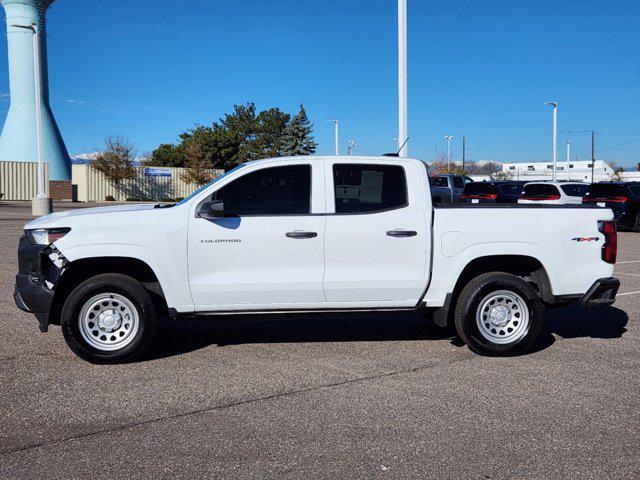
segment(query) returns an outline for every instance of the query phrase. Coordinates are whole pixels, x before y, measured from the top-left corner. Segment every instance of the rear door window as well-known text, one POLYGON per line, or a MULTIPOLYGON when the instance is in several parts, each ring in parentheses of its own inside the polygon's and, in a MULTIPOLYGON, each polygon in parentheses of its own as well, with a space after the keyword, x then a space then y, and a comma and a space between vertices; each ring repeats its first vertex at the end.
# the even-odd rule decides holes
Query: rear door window
POLYGON ((355 213, 370 213, 404 207, 408 204, 407 197, 407 188, 404 167, 397 165, 359 164, 333 164, 335 203, 335 211, 342 214, 355 213))
POLYGON ((561 188, 566 195, 580 197, 584 196, 588 189, 588 185, 580 185, 570 184, 568 185, 561 185, 561 188))
POLYGON ((464 188, 465 186, 464 180, 460 177, 454 177, 453 179, 453 183, 455 188, 464 188))

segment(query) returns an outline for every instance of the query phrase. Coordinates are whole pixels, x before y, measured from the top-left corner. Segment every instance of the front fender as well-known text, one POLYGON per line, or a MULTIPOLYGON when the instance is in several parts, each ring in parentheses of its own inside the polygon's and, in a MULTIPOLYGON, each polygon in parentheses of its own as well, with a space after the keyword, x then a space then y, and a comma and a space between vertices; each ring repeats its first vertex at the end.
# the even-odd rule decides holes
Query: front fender
POLYGON ((134 258, 147 264, 157 277, 169 308, 174 308, 180 312, 192 312, 194 307, 190 292, 186 268, 186 262, 167 261, 167 259, 161 259, 150 249, 140 245, 130 244, 111 244, 73 246, 59 250, 69 262, 85 259, 91 259, 103 257, 113 257, 134 258))

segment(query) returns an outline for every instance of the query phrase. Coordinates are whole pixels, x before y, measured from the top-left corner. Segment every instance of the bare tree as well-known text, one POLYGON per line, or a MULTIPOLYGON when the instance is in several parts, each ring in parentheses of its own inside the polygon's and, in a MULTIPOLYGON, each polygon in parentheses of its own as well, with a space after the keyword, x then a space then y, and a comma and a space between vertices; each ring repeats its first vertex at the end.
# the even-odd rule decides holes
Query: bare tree
POLYGON ((205 148, 204 142, 198 137, 194 135, 185 146, 186 167, 181 176, 184 181, 188 183, 193 183, 200 186, 207 184, 214 178, 214 174, 212 170, 213 164, 213 156, 212 152, 205 148))
POLYGON ((90 162, 90 166, 104 175, 106 179, 111 181, 118 190, 122 181, 136 177, 136 172, 133 163, 135 159, 135 149, 133 145, 129 140, 122 136, 114 136, 110 135, 105 138, 105 146, 104 150, 98 153, 94 159, 90 162))
POLYGON ((429 165, 429 173, 433 175, 446 174, 466 175, 466 170, 462 168, 462 166, 456 163, 449 163, 448 160, 447 154, 443 152, 436 151, 433 161, 429 165))
POLYGON ((513 177, 513 173, 509 171, 498 171, 490 174, 490 178, 493 180, 511 180, 513 177))

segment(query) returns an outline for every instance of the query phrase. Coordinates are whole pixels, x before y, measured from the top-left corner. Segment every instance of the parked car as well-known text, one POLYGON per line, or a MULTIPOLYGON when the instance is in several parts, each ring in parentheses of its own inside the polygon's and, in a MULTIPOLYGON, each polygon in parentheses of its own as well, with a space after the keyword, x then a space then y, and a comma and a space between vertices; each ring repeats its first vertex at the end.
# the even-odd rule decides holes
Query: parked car
POLYGON ((583 199, 583 204, 595 204, 602 207, 608 207, 613 211, 615 220, 617 225, 622 228, 629 228, 636 232, 640 232, 640 182, 598 182, 590 185, 588 190, 583 199))
POLYGON ((440 174, 440 175, 429 177, 433 201, 437 204, 441 204, 458 203, 466 185, 475 182, 470 177, 462 175, 444 174, 440 174))
POLYGON ((524 204, 577 204, 581 204, 583 197, 587 191, 589 185, 584 183, 574 182, 532 182, 524 185, 520 196, 517 203, 524 204))
POLYGON ((95 363, 126 361, 138 356, 151 344, 159 324, 168 317, 178 319, 195 315, 368 310, 427 310, 437 325, 454 325, 461 338, 477 353, 495 355, 522 353, 532 346, 542 329, 543 306, 579 302, 585 306, 612 304, 620 282, 613 275, 616 252, 616 231, 611 210, 585 206, 493 205, 477 210, 458 204, 433 209, 425 165, 419 160, 406 158, 348 157, 297 157, 266 159, 243 164, 174 205, 122 205, 57 212, 29 222, 19 243, 15 301, 19 308, 34 313, 44 332, 50 324, 59 324, 67 344, 78 356, 95 363))
POLYGON ((526 182, 520 181, 484 181, 471 183, 466 186, 460 198, 462 202, 474 204, 483 203, 517 203, 523 187, 526 182))

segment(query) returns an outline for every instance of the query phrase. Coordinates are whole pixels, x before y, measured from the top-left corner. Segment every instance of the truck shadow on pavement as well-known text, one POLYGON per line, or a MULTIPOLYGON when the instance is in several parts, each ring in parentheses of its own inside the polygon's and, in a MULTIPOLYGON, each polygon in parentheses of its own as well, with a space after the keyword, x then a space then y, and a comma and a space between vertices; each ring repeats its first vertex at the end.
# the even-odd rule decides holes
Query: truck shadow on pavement
MULTIPOLYGON (((297 314, 287 314, 205 317, 187 320, 163 320, 152 349, 141 361, 163 358, 182 354, 215 345, 221 347, 232 345, 263 343, 284 343, 378 341, 409 341, 450 340, 452 345, 460 347, 465 346, 452 329, 444 329, 436 326, 416 312, 388 312, 374 313, 297 314)), ((623 310, 613 307, 603 307, 586 309, 573 306, 559 309, 546 310, 544 330, 532 351, 541 351, 552 345, 559 338, 596 338, 611 339, 620 338, 626 331, 628 316, 623 310)))
POLYGON ((556 341, 556 336, 564 339, 581 338, 589 338, 612 339, 620 338, 627 330, 628 316, 625 311, 615 307, 602 307, 584 308, 575 305, 567 307, 546 310, 544 327, 539 339, 532 351, 539 351, 549 347, 556 341))

